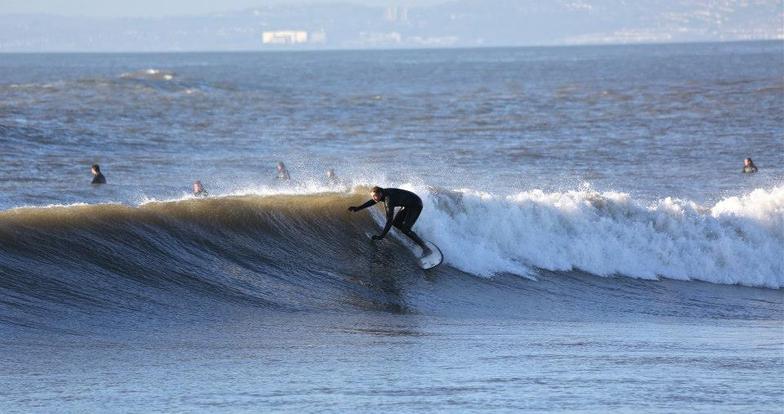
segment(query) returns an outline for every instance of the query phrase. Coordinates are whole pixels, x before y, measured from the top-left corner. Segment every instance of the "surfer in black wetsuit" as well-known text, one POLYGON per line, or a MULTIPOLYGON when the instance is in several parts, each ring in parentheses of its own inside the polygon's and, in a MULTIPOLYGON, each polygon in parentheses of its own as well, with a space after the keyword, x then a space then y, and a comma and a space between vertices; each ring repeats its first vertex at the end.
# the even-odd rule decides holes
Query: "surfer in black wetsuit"
POLYGON ((91 171, 94 177, 93 178, 91 182, 91 184, 106 184, 106 180, 103 174, 101 173, 100 168, 98 164, 93 164, 91 168, 91 171))
POLYGON ((383 239, 393 225, 422 248, 424 256, 430 255, 431 251, 422 239, 415 233, 411 229, 421 213, 423 207, 422 200, 414 193, 406 190, 391 188, 381 188, 376 186, 372 188, 371 193, 372 199, 368 201, 360 206, 352 206, 348 208, 349 211, 356 212, 374 205, 379 202, 384 202, 386 211, 387 222, 381 234, 372 236, 373 241, 383 239), (396 215, 394 213, 395 207, 403 207, 396 215))

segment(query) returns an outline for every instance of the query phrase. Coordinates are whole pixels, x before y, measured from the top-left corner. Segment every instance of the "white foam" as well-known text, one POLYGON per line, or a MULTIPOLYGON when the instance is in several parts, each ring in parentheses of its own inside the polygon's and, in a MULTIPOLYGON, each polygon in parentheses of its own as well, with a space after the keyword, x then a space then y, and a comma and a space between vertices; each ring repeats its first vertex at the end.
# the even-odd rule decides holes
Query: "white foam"
POLYGON ((319 181, 315 181, 291 182, 282 182, 278 185, 262 185, 245 187, 228 191, 222 194, 228 196, 244 196, 249 195, 264 196, 287 195, 304 195, 333 192, 347 192, 352 188, 346 184, 329 184, 319 181))
POLYGON ((448 263, 470 273, 487 276, 502 272, 530 274, 533 268, 563 271, 579 269, 603 276, 618 275, 650 279, 662 277, 685 280, 691 279, 717 283, 780 288, 784 281, 784 186, 769 190, 759 189, 741 197, 729 197, 708 208, 688 200, 665 198, 652 203, 638 202, 627 194, 612 192, 601 193, 586 189, 576 191, 547 193, 537 190, 502 196, 465 189, 446 194, 408 186, 424 198, 425 210, 415 229, 440 246, 448 263))
POLYGON ((92 204, 81 202, 75 202, 73 203, 54 203, 43 205, 25 205, 15 206, 4 211, 11 212, 21 210, 25 210, 62 209, 78 207, 82 207, 96 205, 121 205, 120 203, 110 202, 96 203, 92 204))
POLYGON ((126 72, 121 74, 119 78, 128 79, 138 79, 159 80, 163 80, 168 81, 174 79, 175 75, 173 72, 159 69, 149 68, 151 69, 140 70, 132 72, 126 72))

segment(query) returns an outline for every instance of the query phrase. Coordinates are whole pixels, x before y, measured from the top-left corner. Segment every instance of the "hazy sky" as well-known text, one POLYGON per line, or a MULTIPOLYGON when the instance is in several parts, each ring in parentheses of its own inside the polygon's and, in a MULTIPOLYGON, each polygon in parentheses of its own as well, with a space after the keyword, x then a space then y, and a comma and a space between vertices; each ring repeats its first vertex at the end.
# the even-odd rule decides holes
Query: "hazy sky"
POLYGON ((782 0, 575 0, 556 2, 552 0, 479 0, 451 2, 443 7, 434 7, 398 17, 393 10, 382 10, 387 6, 432 6, 449 2, 441 0, 0 0, 0 52, 101 51, 198 51, 256 50, 266 47, 261 37, 261 31, 296 30, 314 32, 314 40, 303 47, 324 48, 445 47, 513 46, 526 45, 644 43, 784 39, 781 23, 782 0), (365 10, 361 7, 322 7, 317 9, 282 7, 255 14, 235 12, 272 5, 287 6, 327 3, 342 3, 378 7, 374 10, 365 10), (217 19, 212 13, 230 12, 217 19))
POLYGON ((190 0, 37 0, 0 0, 0 14, 33 13, 43 13, 73 16, 96 16, 129 17, 148 16, 153 17, 169 15, 190 14, 201 14, 218 11, 231 11, 271 4, 302 3, 332 3, 339 2, 379 6, 384 5, 429 5, 442 3, 446 0, 294 0, 190 0))

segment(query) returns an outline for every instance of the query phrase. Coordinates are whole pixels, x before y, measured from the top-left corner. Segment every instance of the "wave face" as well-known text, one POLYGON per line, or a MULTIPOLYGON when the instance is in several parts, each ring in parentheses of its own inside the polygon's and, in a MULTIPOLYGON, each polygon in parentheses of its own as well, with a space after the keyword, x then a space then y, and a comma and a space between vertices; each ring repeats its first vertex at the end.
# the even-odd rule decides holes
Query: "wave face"
POLYGON ((784 280, 784 187, 776 187, 770 190, 758 189, 744 196, 727 198, 710 207, 703 207, 691 201, 667 198, 650 203, 636 201, 626 194, 610 192, 600 193, 590 190, 549 193, 536 190, 502 197, 469 190, 428 196, 426 209, 434 213, 424 216, 420 225, 426 235, 437 242, 452 265, 472 274, 489 275, 501 272, 532 274, 535 268, 562 271, 578 269, 601 276, 618 275, 650 279, 659 277, 771 288, 781 288, 784 280))
MULTIPOLYGON (((640 293, 651 288, 633 281, 637 278, 695 279, 709 282, 772 288, 782 287, 783 189, 758 190, 739 198, 728 198, 707 209, 683 200, 665 199, 645 207, 623 194, 580 191, 561 193, 526 192, 502 197, 470 191, 418 191, 425 201, 425 211, 415 229, 441 247, 447 261, 433 273, 422 272, 402 242, 370 243, 366 234, 377 229, 380 212, 349 214, 345 207, 365 201, 366 187, 350 193, 230 196, 147 203, 135 207, 121 204, 78 205, 11 209, 0 214, 0 323, 27 326, 55 315, 124 310, 150 312, 203 312, 213 306, 240 305, 279 311, 333 310, 428 311, 440 306, 438 312, 455 313, 481 298, 490 306, 526 306, 525 314, 559 306, 582 310, 583 305, 562 305, 579 296, 593 307, 613 307, 598 297, 614 298, 619 287, 640 293), (510 273, 536 279, 523 287, 509 283, 510 273), (575 270, 621 278, 592 278, 587 282, 575 270), (440 287, 429 284, 433 277, 441 278, 440 287)), ((626 301, 656 302, 631 295, 626 301)), ((667 302, 666 312, 673 312, 673 306, 686 306, 667 302)))
POLYGON ((235 197, 150 203, 137 207, 122 205, 82 205, 16 209, 0 213, 0 286, 8 296, 30 298, 25 304, 34 304, 38 301, 83 305, 149 304, 169 300, 171 291, 183 291, 225 302, 249 303, 258 306, 279 309, 335 308, 341 305, 330 302, 329 290, 341 289, 342 280, 367 271, 368 263, 358 258, 373 256, 362 229, 372 224, 368 217, 348 217, 345 207, 351 202, 341 196, 305 196, 235 197), (296 286, 311 286, 303 290, 296 286))

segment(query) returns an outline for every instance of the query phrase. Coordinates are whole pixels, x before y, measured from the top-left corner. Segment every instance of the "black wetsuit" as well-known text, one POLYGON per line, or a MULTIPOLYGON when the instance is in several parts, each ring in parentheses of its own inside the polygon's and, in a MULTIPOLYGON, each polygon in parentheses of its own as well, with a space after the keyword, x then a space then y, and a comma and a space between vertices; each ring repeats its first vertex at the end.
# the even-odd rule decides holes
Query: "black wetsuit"
POLYGON ((98 174, 94 176, 91 182, 91 184, 106 184, 106 180, 103 174, 99 172, 98 173, 98 174))
MULTIPOLYGON (((388 188, 382 190, 382 197, 381 201, 385 203, 387 222, 380 236, 384 237, 393 225, 410 238, 426 251, 429 250, 422 239, 415 233, 411 229, 420 215, 423 207, 422 200, 415 193, 400 189, 388 188), (396 216, 394 213, 395 207, 403 207, 396 216)), ((356 208, 357 211, 367 208, 378 203, 372 199, 356 208)))

